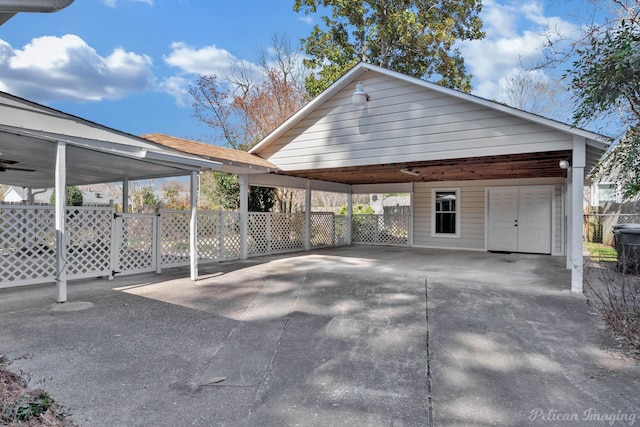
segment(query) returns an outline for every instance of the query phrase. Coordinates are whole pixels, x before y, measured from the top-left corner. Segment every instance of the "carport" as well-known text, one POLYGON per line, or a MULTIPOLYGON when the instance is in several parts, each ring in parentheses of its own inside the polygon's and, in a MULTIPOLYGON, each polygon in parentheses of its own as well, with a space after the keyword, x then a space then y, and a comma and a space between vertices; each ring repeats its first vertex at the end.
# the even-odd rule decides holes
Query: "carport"
MULTIPOLYGON (((250 175, 268 173, 278 169, 273 164, 257 156, 241 151, 160 135, 133 136, 8 94, 0 94, 0 183, 35 189, 55 187, 57 195, 68 186, 121 182, 123 195, 128 194, 129 181, 182 176, 190 176, 191 211, 165 211, 143 214, 128 213, 127 197, 123 197, 122 213, 113 208, 66 207, 64 198, 56 198, 55 210, 48 206, 27 205, 21 206, 3 205, 0 209, 0 265, 4 273, 0 281, 0 288, 53 282, 57 283, 57 302, 67 301, 67 280, 101 277, 113 278, 115 274, 132 274, 153 271, 160 274, 161 268, 190 265, 191 280, 198 278, 198 263, 203 260, 211 262, 346 244, 346 218, 329 213, 312 214, 309 204, 305 213, 277 214, 248 212, 247 195, 250 175), (240 212, 197 212, 198 172, 208 169, 239 175, 242 194, 240 212)), ((328 188, 345 190, 346 186, 311 182, 308 189, 328 188)))
POLYGON ((424 248, 545 254, 566 257, 566 267, 572 271, 571 291, 581 293, 583 274, 582 233, 584 180, 611 141, 605 136, 367 63, 359 63, 249 151, 279 166, 278 174, 249 176, 252 186, 288 182, 303 188, 309 180, 345 186, 349 193, 411 193, 411 210, 409 246, 424 248))
MULTIPOLYGON (((0 96, 0 183, 35 188, 46 188, 55 187, 56 194, 64 194, 67 186, 83 185, 101 183, 122 182, 124 195, 128 194, 128 181, 181 176, 190 176, 191 202, 190 236, 193 248, 196 229, 196 188, 198 172, 207 169, 221 170, 221 163, 158 145, 147 140, 112 129, 2 92, 0 96)), ((66 225, 68 220, 65 197, 56 197, 55 212, 55 252, 56 256, 55 279, 57 286, 57 302, 67 301, 67 259, 68 255, 66 225)), ((33 228, 32 235, 41 231, 42 223, 38 224, 37 213, 24 219, 24 228, 33 228)), ((191 277, 197 276, 197 258, 192 250, 191 263, 191 277)), ((127 197, 123 197, 123 211, 127 211, 127 197)), ((15 245, 7 235, 5 246, 15 245)), ((11 266, 2 265, 8 272, 11 266)))

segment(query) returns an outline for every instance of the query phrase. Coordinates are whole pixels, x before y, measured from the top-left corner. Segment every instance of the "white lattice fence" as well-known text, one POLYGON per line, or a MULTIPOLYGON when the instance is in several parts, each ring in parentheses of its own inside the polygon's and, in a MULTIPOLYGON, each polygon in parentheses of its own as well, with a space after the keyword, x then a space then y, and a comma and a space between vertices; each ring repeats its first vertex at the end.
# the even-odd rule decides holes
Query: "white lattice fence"
MULTIPOLYGON (((55 210, 54 206, 2 205, 0 209, 0 272, 0 288, 50 282, 54 281, 57 269, 55 229, 55 210)), ((66 213, 67 247, 67 279, 74 279, 107 275, 111 273, 110 263, 111 231, 113 212, 112 208, 98 208, 70 207, 66 213)))
POLYGON ((188 265, 190 261, 190 211, 163 211, 160 211, 160 235, 161 267, 170 267, 184 265, 188 265))
POLYGON ((117 248, 118 246, 118 266, 117 270, 118 274, 131 274, 155 271, 157 263, 156 255, 157 247, 157 232, 158 218, 157 214, 119 214, 116 226, 118 231, 117 248))
POLYGON ((204 262, 209 261, 218 261, 236 259, 240 258, 240 216, 238 212, 198 212, 198 248, 199 260, 204 262))
POLYGON ((40 283, 51 281, 56 275, 55 211, 53 207, 15 206, 2 205, 0 209, 0 272, 0 287, 4 287, 40 283))
POLYGON ((69 279, 74 279, 107 275, 111 275, 111 235, 113 216, 113 209, 109 207, 105 208, 91 207, 76 207, 67 209, 66 222, 68 261, 67 275, 69 279))
POLYGON ((254 256, 304 250, 304 227, 305 217, 304 213, 257 213, 253 212, 248 214, 248 256, 254 256))
POLYGON ((346 216, 342 216, 329 212, 315 212, 311 214, 311 247, 316 248, 346 245, 346 216))
POLYGON ((409 216, 405 214, 397 215, 387 215, 361 214, 352 216, 352 242, 358 244, 385 245, 408 246, 409 220, 409 216))
POLYGON ((334 240, 334 246, 343 246, 347 244, 347 216, 341 215, 334 215, 334 231, 335 235, 334 240))

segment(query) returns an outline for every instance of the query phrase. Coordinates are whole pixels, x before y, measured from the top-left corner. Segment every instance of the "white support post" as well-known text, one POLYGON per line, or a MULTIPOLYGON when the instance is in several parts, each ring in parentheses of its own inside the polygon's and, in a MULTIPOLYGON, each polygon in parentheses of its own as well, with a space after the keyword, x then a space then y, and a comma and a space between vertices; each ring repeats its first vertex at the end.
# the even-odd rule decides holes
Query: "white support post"
POLYGON ((409 247, 413 247, 413 235, 414 201, 414 184, 412 181, 411 186, 411 191, 409 195, 410 199, 409 213, 408 224, 408 242, 407 242, 409 247))
POLYGON ((124 213, 128 213, 129 207, 129 201, 128 197, 129 193, 129 182, 127 177, 123 177, 122 198, 122 212, 124 213))
POLYGON ((311 198, 312 200, 311 182, 309 179, 307 182, 307 186, 305 194, 305 251, 309 251, 311 248, 311 198))
POLYGON ((348 202, 347 221, 346 245, 351 245, 352 241, 352 227, 353 205, 353 194, 350 192, 348 195, 348 202))
POLYGON ((198 181, 198 172, 192 170, 190 178, 190 207, 191 211, 190 226, 190 260, 191 280, 193 281, 197 280, 198 274, 198 264, 197 241, 197 203, 198 199, 197 195, 198 191, 197 187, 198 181))
POLYGON ((571 215, 569 218, 569 231, 571 235, 571 260, 572 264, 571 285, 571 291, 575 293, 583 293, 583 201, 584 171, 586 160, 586 143, 585 139, 574 136, 574 145, 572 158, 571 173, 572 180, 571 185, 571 215))
POLYGON ((572 174, 572 170, 570 169, 567 174, 567 178, 565 190, 565 195, 566 219, 565 223, 566 229, 566 269, 572 269, 572 229, 571 227, 573 215, 572 198, 573 184, 572 186, 573 179, 572 174))
POLYGON ((56 194, 55 203, 56 246, 56 252, 57 260, 56 267, 57 303, 63 303, 67 301, 67 268, 66 223, 66 143, 58 141, 57 145, 55 173, 55 190, 56 194))
POLYGON ((248 177, 246 174, 239 175, 240 199, 240 259, 244 260, 248 258, 248 177))

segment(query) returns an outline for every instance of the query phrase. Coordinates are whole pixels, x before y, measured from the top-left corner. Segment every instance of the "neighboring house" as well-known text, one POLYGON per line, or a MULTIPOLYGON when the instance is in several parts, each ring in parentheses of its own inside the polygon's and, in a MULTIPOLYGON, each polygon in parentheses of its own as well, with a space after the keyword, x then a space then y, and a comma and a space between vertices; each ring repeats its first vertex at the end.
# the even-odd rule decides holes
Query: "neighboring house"
POLYGON ((5 202, 12 203, 20 203, 27 199, 23 196, 22 191, 21 192, 19 187, 14 187, 8 186, 4 193, 3 201, 5 202))
MULTIPOLYGON (((95 190, 91 188, 86 188, 80 187, 83 195, 83 206, 105 206, 110 204, 110 200, 114 198, 114 197, 100 187, 95 190)), ((27 187, 12 186, 8 186, 4 196, 4 202, 13 203, 27 203, 29 199, 29 191, 27 187)), ((37 204, 50 204, 53 191, 50 187, 49 189, 36 189, 32 190, 33 202, 37 204)))
MULTIPOLYGON (((7 186, 4 196, 4 202, 11 203, 26 203, 29 198, 29 191, 26 187, 12 186, 7 186)), ((40 204, 50 204, 51 190, 33 190, 33 198, 35 203, 40 204)))
MULTIPOLYGON (((640 223, 640 194, 627 200, 623 196, 624 192, 616 169, 595 174, 587 180, 584 197, 585 203, 585 239, 591 242, 602 243, 613 246, 614 242, 613 227, 618 224, 640 223)), ((606 156, 602 162, 606 162, 606 156)))
POLYGON ((568 256, 567 266, 574 269, 572 280, 575 287, 581 290, 582 246, 582 205, 584 178, 610 143, 603 136, 490 101, 372 65, 360 63, 264 139, 250 151, 279 167, 278 178, 271 175, 252 175, 249 180, 251 186, 282 183, 294 184, 296 179, 330 182, 350 193, 412 193, 413 220, 410 244, 415 247, 536 253, 568 256), (567 160, 570 166, 568 170, 558 166, 567 160))

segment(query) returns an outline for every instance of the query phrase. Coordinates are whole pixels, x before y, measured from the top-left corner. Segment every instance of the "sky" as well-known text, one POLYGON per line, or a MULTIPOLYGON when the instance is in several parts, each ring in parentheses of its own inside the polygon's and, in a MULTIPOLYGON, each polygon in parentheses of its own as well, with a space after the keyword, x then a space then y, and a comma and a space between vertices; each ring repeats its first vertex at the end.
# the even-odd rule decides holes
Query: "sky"
MULTIPOLYGON (((77 0, 66 8, 56 13, 19 13, 0 27, 0 90, 28 99, 131 134, 161 133, 196 140, 204 140, 211 131, 194 117, 188 90, 199 74, 225 75, 234 59, 256 63, 258 49, 267 48, 274 33, 285 35, 297 46, 299 40, 309 35, 314 25, 320 22, 320 16, 293 12, 293 0, 77 0)), ((580 0, 548 0, 544 1, 484 0, 481 16, 486 34, 483 40, 462 43, 458 46, 473 77, 473 94, 492 100, 500 100, 501 87, 506 76, 523 66, 530 66, 541 59, 541 48, 549 34, 575 35, 586 18, 575 14, 589 13, 580 0)))

